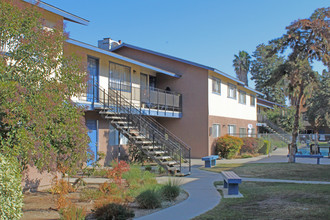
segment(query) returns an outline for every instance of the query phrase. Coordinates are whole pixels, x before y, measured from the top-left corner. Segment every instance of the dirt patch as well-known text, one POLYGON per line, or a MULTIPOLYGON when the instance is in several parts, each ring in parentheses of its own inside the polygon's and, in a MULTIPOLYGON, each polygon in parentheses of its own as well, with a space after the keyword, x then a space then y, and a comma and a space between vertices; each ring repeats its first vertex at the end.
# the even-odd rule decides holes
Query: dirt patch
MULTIPOLYGON (((40 191, 36 192, 30 192, 24 193, 24 200, 23 215, 22 220, 48 220, 59 219, 60 216, 56 208, 55 196, 50 193, 46 191, 41 192, 40 191)), ((182 191, 175 201, 171 202, 166 201, 162 202, 162 208, 154 209, 151 210, 147 209, 139 209, 136 203, 130 204, 130 208, 134 211, 135 217, 139 217, 153 213, 165 208, 175 205, 183 201, 188 198, 188 193, 182 191)), ((80 196, 80 192, 87 187, 83 187, 76 192, 74 192, 69 194, 68 197, 72 203, 74 203, 76 206, 86 208, 87 214, 90 214, 93 207, 93 201, 81 201, 80 196)), ((88 219, 94 219, 90 215, 88 219)), ((95 186, 88 186, 91 188, 95 188, 95 186)))

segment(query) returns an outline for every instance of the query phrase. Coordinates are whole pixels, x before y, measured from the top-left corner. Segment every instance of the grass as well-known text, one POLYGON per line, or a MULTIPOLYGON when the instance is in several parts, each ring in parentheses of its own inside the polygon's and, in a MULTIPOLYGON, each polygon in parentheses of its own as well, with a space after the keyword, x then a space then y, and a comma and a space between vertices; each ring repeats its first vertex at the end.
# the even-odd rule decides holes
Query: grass
POLYGON ((282 183, 243 182, 240 186, 240 191, 244 196, 244 198, 234 199, 222 199, 220 203, 213 209, 193 219, 195 220, 230 219, 310 219, 329 219, 330 213, 330 189, 329 185, 294 184, 282 183))
POLYGON ((322 165, 291 163, 249 163, 247 164, 218 164, 212 168, 202 168, 202 169, 214 172, 219 172, 228 170, 232 170, 237 174, 242 177, 264 178, 277 179, 299 180, 322 181, 330 181, 330 171, 329 173, 330 165, 322 165))

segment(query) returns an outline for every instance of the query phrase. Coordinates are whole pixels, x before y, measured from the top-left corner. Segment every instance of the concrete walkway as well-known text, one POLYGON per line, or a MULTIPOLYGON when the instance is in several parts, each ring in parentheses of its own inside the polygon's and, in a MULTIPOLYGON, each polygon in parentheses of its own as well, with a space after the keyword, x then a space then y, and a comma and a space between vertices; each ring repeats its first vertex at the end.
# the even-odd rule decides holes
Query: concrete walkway
MULTIPOLYGON (((221 198, 220 194, 217 191, 213 184, 214 182, 223 180, 221 174, 209 172, 198 169, 198 167, 203 166, 204 162, 200 159, 192 159, 193 166, 191 175, 187 177, 177 178, 175 179, 180 179, 183 189, 189 193, 188 199, 176 205, 148 215, 135 219, 140 220, 165 220, 169 219, 184 220, 190 219, 206 212, 212 209, 220 202, 221 198)), ((262 155, 257 157, 240 159, 222 160, 216 162, 218 163, 228 164, 235 163, 271 163, 288 162, 287 153, 288 153, 286 148, 280 148, 268 155, 262 155)), ((242 181, 269 182, 311 184, 330 184, 330 182, 316 181, 302 181, 290 180, 272 179, 250 178, 242 178, 242 181)), ((316 164, 316 159, 310 158, 299 158, 295 161, 299 163, 316 164)), ((319 161, 323 164, 330 164, 330 158, 323 158, 319 161)), ((160 182, 167 181, 168 176, 156 179, 160 182)))
POLYGON ((209 172, 198 169, 198 165, 192 166, 192 174, 189 176, 175 179, 181 179, 182 183, 182 187, 185 191, 189 193, 189 197, 184 201, 176 205, 159 211, 146 216, 141 217, 135 219, 140 220, 166 220, 170 219, 181 220, 187 220, 202 214, 218 205, 220 201, 221 197, 219 193, 216 189, 213 184, 216 181, 222 180, 221 175, 218 173, 209 172))

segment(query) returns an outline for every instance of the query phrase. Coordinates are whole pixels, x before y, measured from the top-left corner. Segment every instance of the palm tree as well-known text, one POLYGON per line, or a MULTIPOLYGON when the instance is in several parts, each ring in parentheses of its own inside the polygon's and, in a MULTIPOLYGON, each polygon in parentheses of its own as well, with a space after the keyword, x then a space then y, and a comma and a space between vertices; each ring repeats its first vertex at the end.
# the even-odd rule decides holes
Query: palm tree
POLYGON ((247 76, 250 66, 251 61, 250 60, 251 58, 249 54, 245 51, 239 51, 239 55, 234 55, 235 59, 233 61, 233 65, 235 69, 236 75, 238 79, 248 85, 248 80, 247 76))

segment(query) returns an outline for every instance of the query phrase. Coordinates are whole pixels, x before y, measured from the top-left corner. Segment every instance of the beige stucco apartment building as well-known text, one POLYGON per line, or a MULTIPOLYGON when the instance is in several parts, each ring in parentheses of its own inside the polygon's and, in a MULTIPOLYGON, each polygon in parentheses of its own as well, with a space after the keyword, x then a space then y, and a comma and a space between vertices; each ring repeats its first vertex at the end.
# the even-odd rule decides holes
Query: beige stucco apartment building
POLYGON ((182 94, 182 114, 180 118, 175 118, 157 117, 158 121, 173 132, 191 147, 192 151, 191 155, 195 158, 200 158, 214 153, 214 143, 216 138, 228 134, 247 134, 256 132, 257 115, 256 100, 256 95, 258 92, 244 85, 244 83, 233 77, 214 68, 157 52, 124 43, 110 50, 116 53, 172 72, 180 76, 179 78, 174 80, 167 76, 162 74, 157 74, 156 86, 164 89, 168 87, 172 90, 182 94))
MULTIPOLYGON (((114 41, 109 38, 98 41, 98 47, 75 40, 69 39, 65 42, 64 51, 65 55, 75 54, 81 57, 83 63, 87 64, 89 79, 87 92, 78 97, 72 97, 73 102, 86 107, 85 119, 91 141, 90 147, 97 158, 97 152, 104 152, 106 157, 102 164, 106 165, 113 159, 118 157, 125 158, 127 152, 123 146, 127 146, 128 142, 127 135, 115 128, 112 119, 104 117, 102 107, 112 92, 121 96, 144 116, 152 117, 156 125, 166 129, 164 140, 173 140, 191 149, 188 157, 200 158, 214 153, 214 143, 217 137, 227 134, 240 134, 244 135, 256 132, 257 115, 256 98, 257 91, 246 86, 239 80, 214 68, 131 45, 114 41)), ((89 21, 40 1, 38 5, 42 10, 47 28, 51 28, 58 24, 62 25, 64 20, 88 26, 89 21)), ((155 149, 152 153, 156 153, 155 149)))

